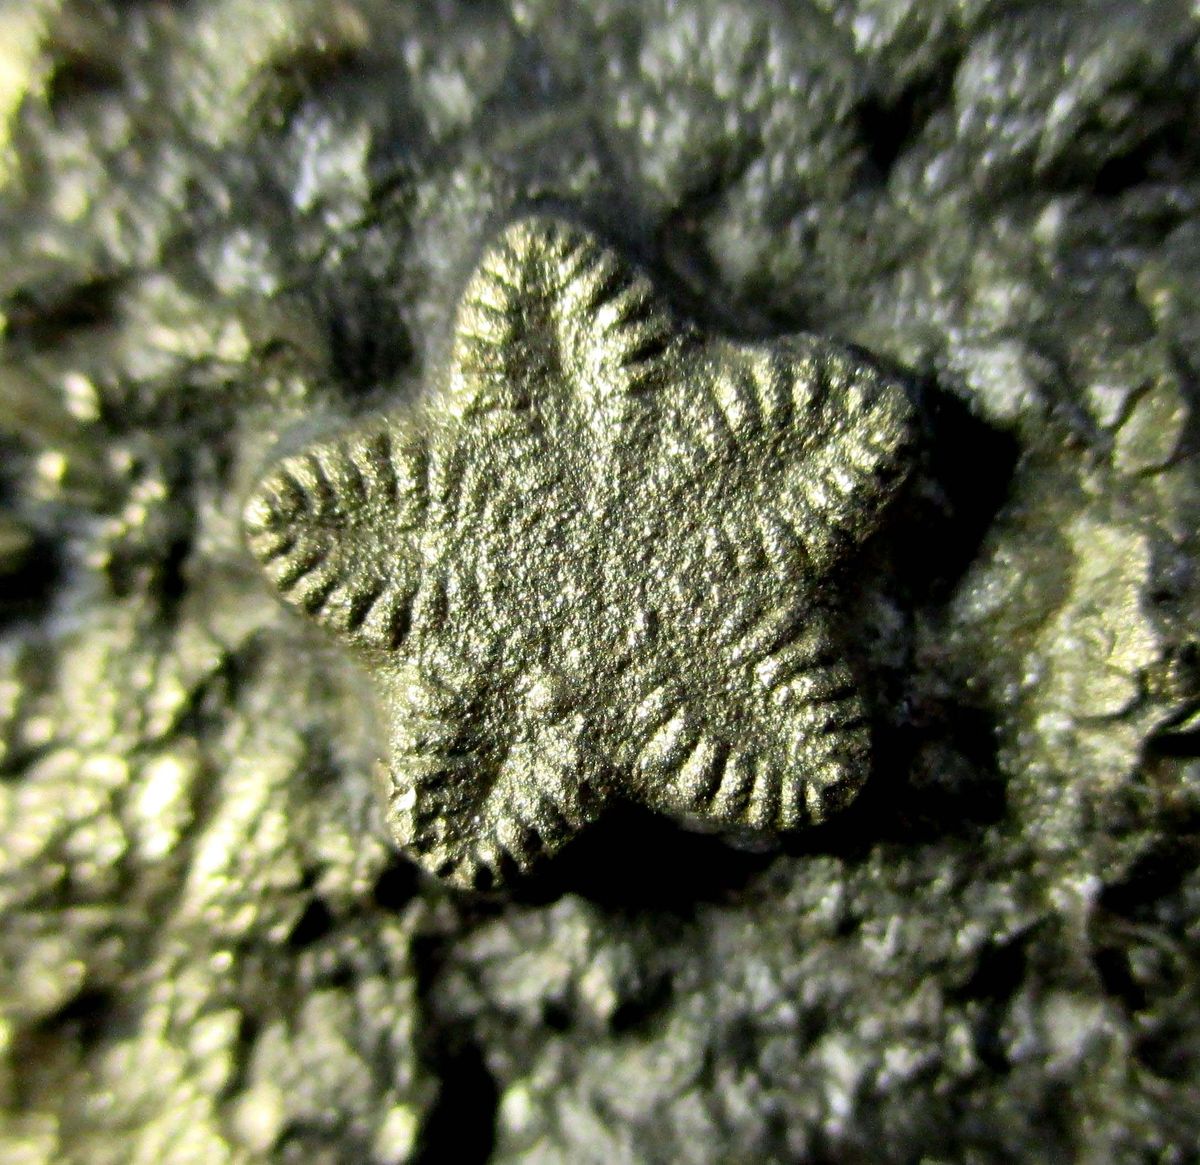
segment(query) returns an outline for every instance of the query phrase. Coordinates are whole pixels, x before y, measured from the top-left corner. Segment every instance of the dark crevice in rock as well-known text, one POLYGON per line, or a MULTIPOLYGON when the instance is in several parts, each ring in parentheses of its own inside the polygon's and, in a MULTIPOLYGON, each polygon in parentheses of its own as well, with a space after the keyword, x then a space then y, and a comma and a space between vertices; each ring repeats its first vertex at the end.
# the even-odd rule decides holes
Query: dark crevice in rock
POLYGON ((1137 1035, 1133 1045, 1133 1056, 1154 1075, 1166 1080, 1181 1081, 1193 1078, 1200 1062, 1200 1045, 1195 1041, 1194 1020, 1195 1002, 1193 989, 1197 968, 1184 943, 1146 925, 1102 912, 1098 915, 1092 959, 1101 988, 1135 1021, 1137 1035))
POLYGON ((999 1073, 1009 1072, 1012 1065, 1003 1031, 1003 1024, 1008 1005, 1024 983, 1028 968, 1028 931, 1003 940, 988 942, 981 951, 972 974, 962 986, 948 993, 950 998, 967 1006, 971 1021, 973 1049, 980 1061, 992 1071, 999 1073))
POLYGON ((497 1083, 488 1069, 479 1046, 458 1034, 443 1033, 439 1041, 441 1052, 434 1067, 440 1081, 438 1098, 425 1121, 418 1150, 413 1160, 419 1165, 441 1165, 445 1162, 453 1162, 457 1165, 480 1165, 490 1159, 494 1145, 499 1091, 497 1083))
POLYGON ((95 98, 119 94, 123 80, 121 71, 113 62, 94 55, 65 54, 59 60, 47 85, 46 102, 56 118, 67 114, 82 102, 95 98))
POLYGON ((97 279, 47 294, 21 289, 12 295, 5 310, 7 315, 6 341, 13 350, 43 350, 60 343, 70 333, 98 328, 113 322, 121 281, 115 279, 97 279))
MULTIPOLYGON (((1200 75, 1195 58, 1198 39, 1194 33, 1179 45, 1166 72, 1170 88, 1156 96, 1157 109, 1152 105, 1150 115, 1159 119, 1160 124, 1130 148, 1105 160, 1091 181, 1091 192, 1102 199, 1117 197, 1137 187, 1163 179, 1177 179, 1179 172, 1195 164, 1197 157, 1195 146, 1195 113, 1200 94, 1200 75)), ((1146 96, 1137 92, 1136 98, 1144 105, 1146 96)))
POLYGON ((315 309, 327 330, 331 361, 337 381, 350 395, 365 395, 393 381, 414 359, 414 348, 408 330, 389 296, 373 286, 365 277, 357 281, 345 279, 344 274, 336 287, 320 284, 313 295, 315 309))
POLYGON ((236 1097, 246 1086, 250 1071, 253 1049, 261 1031, 261 1024, 258 1019, 243 1008, 238 1014, 238 1024, 233 1053, 230 1058, 234 1067, 222 1090, 222 1097, 227 1098, 236 1097))
POLYGON ((1177 153, 1177 147, 1171 147, 1169 134, 1147 139, 1131 150, 1108 159, 1100 168, 1092 182, 1092 192, 1098 197, 1112 199, 1138 187, 1159 180, 1164 170, 1169 170, 1172 156, 1177 153))
POLYGON ((231 706, 238 696, 240 675, 237 657, 231 655, 223 658, 215 670, 195 688, 179 714, 178 729, 181 735, 203 740, 216 733, 228 722, 231 706))
POLYGON ((952 93, 954 78, 964 55, 964 48, 960 46, 948 52, 936 63, 893 95, 871 95, 858 108, 858 119, 860 134, 866 145, 867 157, 872 176, 879 185, 886 185, 897 162, 919 138, 933 115, 948 103, 952 93))
POLYGON ((773 860, 770 853, 739 850, 720 837, 686 831, 664 818, 632 806, 621 806, 564 850, 537 881, 519 891, 521 900, 531 903, 546 903, 573 892, 607 909, 634 912, 649 910, 688 915, 700 901, 727 901, 741 891, 773 860))
POLYGON ((294 950, 300 950, 315 943, 329 934, 334 929, 334 918, 325 902, 320 897, 312 897, 289 934, 287 941, 290 948, 294 950))
POLYGON ((549 1030, 562 1033, 571 1028, 571 1014, 569 1009, 559 1001, 547 1000, 542 1005, 542 1021, 549 1030))
POLYGON ((100 1050, 104 1041, 113 1031, 119 1012, 118 995, 108 986, 98 984, 84 987, 57 1009, 39 1020, 17 1029, 8 1051, 10 1063, 19 1067, 8 1102, 16 1111, 40 1108, 48 1091, 60 1086, 63 1070, 75 1070, 100 1050))
MULTIPOLYGON (((1170 710, 1158 731, 1147 739, 1145 749, 1146 760, 1152 765, 1163 760, 1180 760, 1200 756, 1200 722, 1196 719, 1200 713, 1200 644, 1192 640, 1170 645, 1165 652, 1161 663, 1146 676, 1147 696, 1170 710)), ((1161 608, 1169 620, 1181 599, 1186 599, 1187 576, 1173 578, 1165 572, 1159 576, 1156 587, 1147 597, 1148 604, 1161 608)), ((1181 611, 1177 617, 1181 623, 1187 616, 1181 611)))
POLYGON ((397 858, 377 876, 372 887, 372 898, 375 905, 384 911, 395 913, 401 910, 418 892, 418 879, 416 866, 408 860, 397 858))
POLYGON ((1093 952, 1092 959, 1103 988, 1112 997, 1119 1000, 1129 1012, 1139 1012, 1147 1006, 1149 998, 1145 989, 1134 974, 1129 961, 1128 951, 1119 946, 1101 946, 1093 952))
POLYGON ((178 610, 180 604, 188 593, 188 581, 186 573, 186 565, 192 552, 192 538, 187 535, 178 535, 169 543, 159 565, 158 594, 169 615, 178 610))
POLYGON ((29 549, 23 555, 15 570, 7 574, 0 574, 0 631, 19 621, 41 621, 51 612, 63 575, 64 565, 59 551, 48 538, 35 537, 29 549))
POLYGON ((1183 882, 1200 864, 1200 838, 1179 835, 1161 839, 1137 860, 1124 878, 1105 887, 1098 903, 1104 910, 1134 922, 1156 922, 1160 901, 1178 893, 1183 882))
POLYGON ((1024 980, 1028 964, 1027 952, 1029 933, 1023 932, 1003 940, 990 942, 981 950, 969 979, 956 991, 951 992, 952 997, 962 1000, 975 1000, 996 1003, 1005 1002, 1015 994, 1024 980))
POLYGON ((1000 1017, 994 1009, 986 1009, 976 1020, 972 1029, 972 1047, 980 1062, 993 1072, 1003 1074, 1011 1070, 1012 1064, 1001 1029, 1000 1017))
POLYGON ((614 1035, 628 1035, 649 1032, 656 1018, 668 1009, 674 995, 673 981, 669 974, 665 974, 652 982, 635 997, 623 1001, 610 1017, 609 1026, 614 1035))
MULTIPOLYGON (((1152 738, 1148 743, 1148 751, 1161 758, 1173 758, 1178 760, 1200 758, 1200 727, 1185 731, 1165 733, 1152 738)), ((1193 713, 1200 710, 1193 708, 1188 710, 1193 713)))
POLYGON ((275 65, 272 70, 289 112, 307 97, 320 93, 323 97, 336 90, 338 80, 347 79, 355 88, 363 84, 372 63, 366 54, 350 46, 327 43, 321 47, 308 45, 299 47, 286 58, 275 65))
POLYGON ((312 102, 319 100, 323 109, 359 111, 374 101, 380 92, 393 94, 397 107, 408 108, 407 88, 396 76, 391 46, 386 40, 359 44, 350 39, 341 41, 335 34, 322 36, 308 43, 300 44, 270 66, 256 112, 268 122, 287 125, 312 102))
POLYGON ((114 1010, 115 998, 112 992, 100 987, 85 987, 61 1008, 46 1018, 39 1026, 40 1035, 69 1040, 86 1051, 97 1044, 108 1027, 114 1010))
POLYGON ((165 622, 172 623, 178 614, 180 606, 189 592, 186 569, 192 550, 191 532, 180 532, 168 540, 165 545, 153 547, 119 545, 114 548, 110 561, 105 569, 112 592, 115 596, 123 598, 152 589, 160 604, 165 622))
POLYGON ((1161 1079, 1183 1083, 1194 1081, 1200 1059, 1200 1048, 1196 1042, 1193 1022, 1187 1015, 1173 1016, 1136 1040, 1133 1054, 1148 1070, 1161 1079))
POLYGON ((927 382, 919 388, 925 429, 923 472, 910 488, 908 502, 887 537, 899 577, 914 598, 934 603, 945 602, 975 558, 996 516, 1007 501, 1022 450, 1014 434, 995 428, 977 416, 961 399, 927 382))

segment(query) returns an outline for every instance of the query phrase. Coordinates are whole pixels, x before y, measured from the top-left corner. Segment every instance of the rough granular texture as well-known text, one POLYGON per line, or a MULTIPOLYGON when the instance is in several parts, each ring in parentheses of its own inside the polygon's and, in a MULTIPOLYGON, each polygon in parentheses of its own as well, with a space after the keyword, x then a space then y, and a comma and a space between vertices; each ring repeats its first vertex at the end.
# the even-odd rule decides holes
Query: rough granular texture
POLYGON ((1200 1141, 1200 482, 1196 459, 1200 339, 1200 17, 1186 0, 1046 4, 867 0, 400 4, 384 0, 191 0, 187 3, 7 0, 0 26, 0 1159, 24 1163, 472 1161, 1195 1162, 1200 1141), (916 387, 924 453, 888 523, 862 551, 844 612, 873 725, 875 770, 852 808, 782 848, 750 853, 629 809, 567 848, 519 899, 477 899, 442 888, 393 851, 371 785, 385 730, 353 664, 271 596, 239 531, 245 499, 269 460, 416 399, 438 361, 458 295, 488 238, 532 208, 582 220, 648 271, 688 319, 749 342, 800 331, 836 335, 907 371, 916 387))

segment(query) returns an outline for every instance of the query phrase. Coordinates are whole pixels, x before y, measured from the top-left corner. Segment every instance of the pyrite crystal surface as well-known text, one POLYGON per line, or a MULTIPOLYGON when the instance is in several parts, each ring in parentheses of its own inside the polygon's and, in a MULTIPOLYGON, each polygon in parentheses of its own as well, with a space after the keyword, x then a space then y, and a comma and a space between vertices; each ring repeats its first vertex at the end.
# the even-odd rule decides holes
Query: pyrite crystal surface
POLYGON ((852 797, 867 775, 869 745, 867 712, 830 617, 832 572, 869 532, 908 468, 912 410, 902 386, 844 347, 806 337, 755 345, 708 338, 674 320, 647 280, 582 228, 550 217, 518 220, 486 249, 461 298, 449 357, 431 399, 419 410, 375 420, 281 461, 259 485, 244 514, 250 544, 282 596, 353 645, 380 692, 391 750, 385 781, 388 823, 396 840, 436 873, 462 886, 491 890, 572 838, 614 795, 717 827, 772 834, 820 820, 852 797))
POLYGON ((1200 1142, 1200 67, 1195 0, 594 0, 124 0, 0 0, 0 1161, 34 1165, 392 1165, 408 1162, 1190 1165, 1200 1142), (844 706, 803 702, 814 673, 784 673, 825 637, 844 706), (505 894, 461 894, 421 869, 449 861, 451 879, 508 881, 505 894), (288 592, 317 616, 301 618, 271 591, 248 540, 288 592), (528 878, 511 876, 586 822, 588 828, 528 878), (851 803, 796 831, 774 828, 842 798, 851 803), (736 632, 781 613, 777 645, 736 632), (871 765, 851 724, 860 705, 871 719, 871 765), (911 418, 886 371, 912 386, 911 418))

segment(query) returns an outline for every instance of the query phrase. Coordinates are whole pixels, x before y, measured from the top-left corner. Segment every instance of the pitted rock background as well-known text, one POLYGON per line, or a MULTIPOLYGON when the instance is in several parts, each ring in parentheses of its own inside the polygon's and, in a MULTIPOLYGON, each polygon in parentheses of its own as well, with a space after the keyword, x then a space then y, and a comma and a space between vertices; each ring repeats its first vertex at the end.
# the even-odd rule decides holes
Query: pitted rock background
POLYGON ((1200 491, 1195 414, 1200 347, 1200 14, 1184 0, 1052 4, 868 0, 556 3, 9 0, 0 13, 0 1152, 8 1162, 431 1161, 1195 1161, 1200 1140, 1200 491), (530 205, 572 206, 658 273, 685 311, 736 333, 827 330, 913 370, 927 417, 928 457, 899 522, 872 546, 851 622, 875 682, 879 770, 854 809, 780 854, 746 854, 632 814, 565 856, 547 882, 518 901, 468 901, 423 880, 385 844, 368 782, 376 735, 357 678, 326 643, 270 600, 240 544, 236 519, 248 484, 271 448, 414 392, 444 338, 451 302, 486 233, 530 205))

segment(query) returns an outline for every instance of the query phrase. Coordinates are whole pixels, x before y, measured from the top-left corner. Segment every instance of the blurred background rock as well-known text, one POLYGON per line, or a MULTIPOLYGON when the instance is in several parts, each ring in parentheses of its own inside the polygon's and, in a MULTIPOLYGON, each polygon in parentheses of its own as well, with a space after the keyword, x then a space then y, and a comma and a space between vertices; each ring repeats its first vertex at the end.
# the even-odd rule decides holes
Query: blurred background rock
POLYGON ((997 0, 661 0, 594 3, 358 0, 6 0, 0 10, 0 1154, 4 1162, 806 1161, 817 1162, 1195 1162, 1200 1135, 1200 518, 1196 409, 1200 345, 1200 14, 1186 0, 1008 3, 997 0), (246 488, 274 443, 417 393, 461 280, 483 239, 510 215, 538 203, 571 207, 649 266, 690 315, 737 334, 830 331, 910 369, 921 391, 929 452, 903 514, 873 546, 853 620, 876 702, 878 772, 849 813, 780 853, 748 854, 630 813, 565 855, 543 884, 516 901, 470 901, 424 880, 386 845, 369 787, 375 730, 357 678, 330 647, 271 600, 240 544, 236 520, 246 488))

